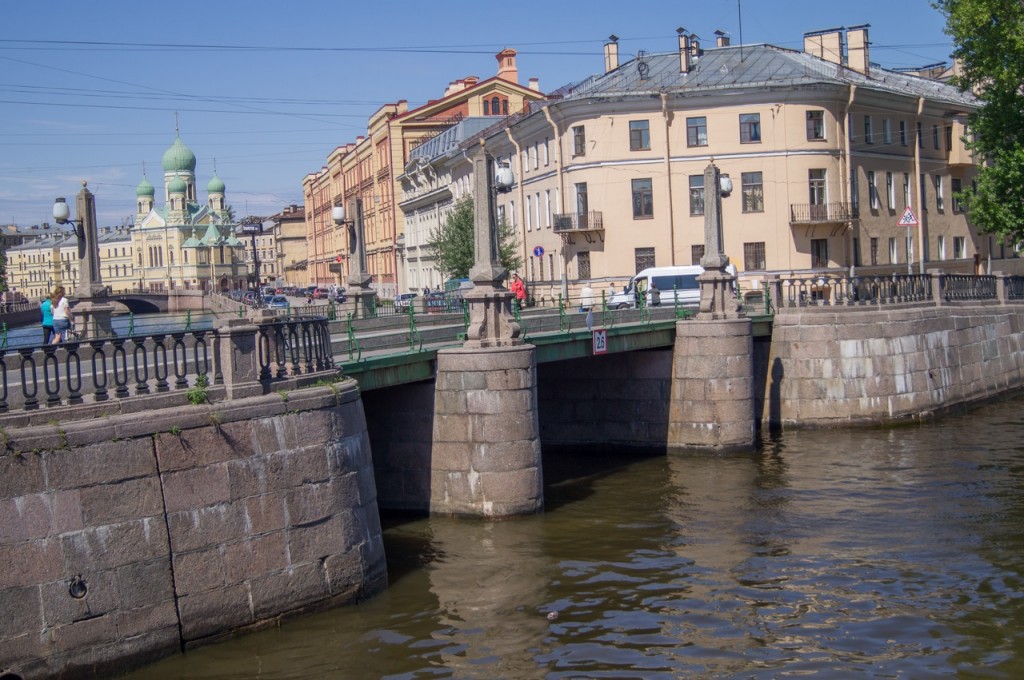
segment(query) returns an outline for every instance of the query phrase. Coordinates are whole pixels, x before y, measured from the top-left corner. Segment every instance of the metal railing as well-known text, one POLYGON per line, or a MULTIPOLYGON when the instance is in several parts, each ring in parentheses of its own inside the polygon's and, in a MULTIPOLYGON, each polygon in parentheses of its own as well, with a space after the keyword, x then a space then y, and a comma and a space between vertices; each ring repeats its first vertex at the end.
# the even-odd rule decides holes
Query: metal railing
POLYGON ((815 224, 844 222, 854 218, 854 212, 848 203, 841 202, 818 204, 790 204, 791 213, 790 224, 815 224))
POLYGON ((580 231, 588 231, 603 230, 603 214, 599 211, 590 211, 588 212, 583 212, 556 214, 553 217, 553 228, 554 232, 580 231))
MULTIPOLYGON (((0 351, 0 414, 15 409, 30 411, 42 406, 51 407, 103 402, 145 395, 188 390, 200 383, 213 386, 225 384, 220 360, 221 332, 216 329, 195 329, 91 339, 39 346, 22 347, 0 351)), ((332 369, 333 360, 327 319, 322 317, 268 320, 256 324, 256 366, 259 380, 265 382, 332 369)))

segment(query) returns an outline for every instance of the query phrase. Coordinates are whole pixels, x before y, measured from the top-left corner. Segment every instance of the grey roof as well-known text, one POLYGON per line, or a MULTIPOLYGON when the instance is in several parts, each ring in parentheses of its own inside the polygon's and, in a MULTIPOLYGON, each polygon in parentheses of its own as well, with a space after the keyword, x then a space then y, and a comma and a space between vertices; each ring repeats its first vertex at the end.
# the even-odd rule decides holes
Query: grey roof
POLYGON ((650 54, 641 57, 646 69, 646 77, 642 77, 637 58, 608 73, 594 76, 577 84, 567 86, 556 93, 563 100, 603 96, 630 95, 667 92, 693 93, 742 88, 769 88, 806 86, 818 84, 848 84, 969 106, 978 103, 971 95, 962 92, 955 86, 939 81, 881 68, 873 64, 867 75, 806 53, 760 44, 707 49, 699 59, 694 61, 688 74, 680 73, 679 52, 650 54))
POLYGON ((480 116, 465 118, 419 146, 410 153, 410 161, 420 158, 429 161, 439 158, 458 148, 461 143, 498 122, 505 120, 504 116, 480 116))

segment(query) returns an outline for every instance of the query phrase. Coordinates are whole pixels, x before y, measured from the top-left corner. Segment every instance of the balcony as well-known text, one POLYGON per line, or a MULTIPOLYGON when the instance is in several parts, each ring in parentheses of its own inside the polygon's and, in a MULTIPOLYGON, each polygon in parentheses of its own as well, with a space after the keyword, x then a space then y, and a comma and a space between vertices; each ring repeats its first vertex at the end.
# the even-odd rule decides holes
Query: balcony
POLYGON ((602 212, 596 211, 590 211, 583 213, 575 213, 555 214, 553 228, 556 233, 575 232, 604 231, 602 212))
POLYGON ((848 222, 856 216, 855 212, 848 203, 839 202, 837 203, 811 204, 790 204, 790 224, 824 224, 848 222))

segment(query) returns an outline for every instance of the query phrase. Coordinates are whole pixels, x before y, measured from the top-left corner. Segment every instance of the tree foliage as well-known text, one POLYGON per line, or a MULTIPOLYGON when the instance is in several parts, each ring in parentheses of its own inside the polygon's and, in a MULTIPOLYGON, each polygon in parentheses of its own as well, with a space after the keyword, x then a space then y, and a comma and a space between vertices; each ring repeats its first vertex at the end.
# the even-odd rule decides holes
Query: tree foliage
MULTIPOLYGON (((427 245, 433 256, 438 270, 447 278, 467 278, 475 261, 474 242, 474 205, 472 197, 467 196, 456 204, 455 208, 442 225, 432 231, 427 245)), ((511 271, 517 269, 521 264, 521 258, 518 254, 518 245, 513 228, 503 221, 499 226, 499 260, 502 266, 511 271)))
POLYGON ((962 197, 973 223, 984 231, 1001 235, 1016 243, 1024 240, 1024 79, 1024 4, 1019 0, 936 0, 934 4, 947 18, 946 32, 952 37, 954 44, 953 56, 960 62, 960 73, 954 80, 963 91, 973 91, 980 101, 981 107, 970 115, 968 123, 971 134, 968 144, 982 163, 974 188, 965 190, 962 197))

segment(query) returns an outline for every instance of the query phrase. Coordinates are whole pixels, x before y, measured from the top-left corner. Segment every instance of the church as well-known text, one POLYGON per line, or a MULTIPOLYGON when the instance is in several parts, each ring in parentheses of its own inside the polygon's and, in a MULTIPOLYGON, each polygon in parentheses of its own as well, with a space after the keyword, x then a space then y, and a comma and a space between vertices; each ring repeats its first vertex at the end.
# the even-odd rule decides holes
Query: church
POLYGON ((176 290, 197 290, 222 292, 245 287, 247 274, 244 243, 234 235, 235 224, 225 199, 226 186, 215 171, 206 188, 207 198, 205 204, 198 201, 196 183, 196 155, 182 142, 177 131, 175 141, 164 153, 162 160, 164 185, 163 206, 156 206, 156 189, 145 176, 136 188, 137 206, 131 240, 134 257, 134 271, 139 289, 157 292, 176 290))

